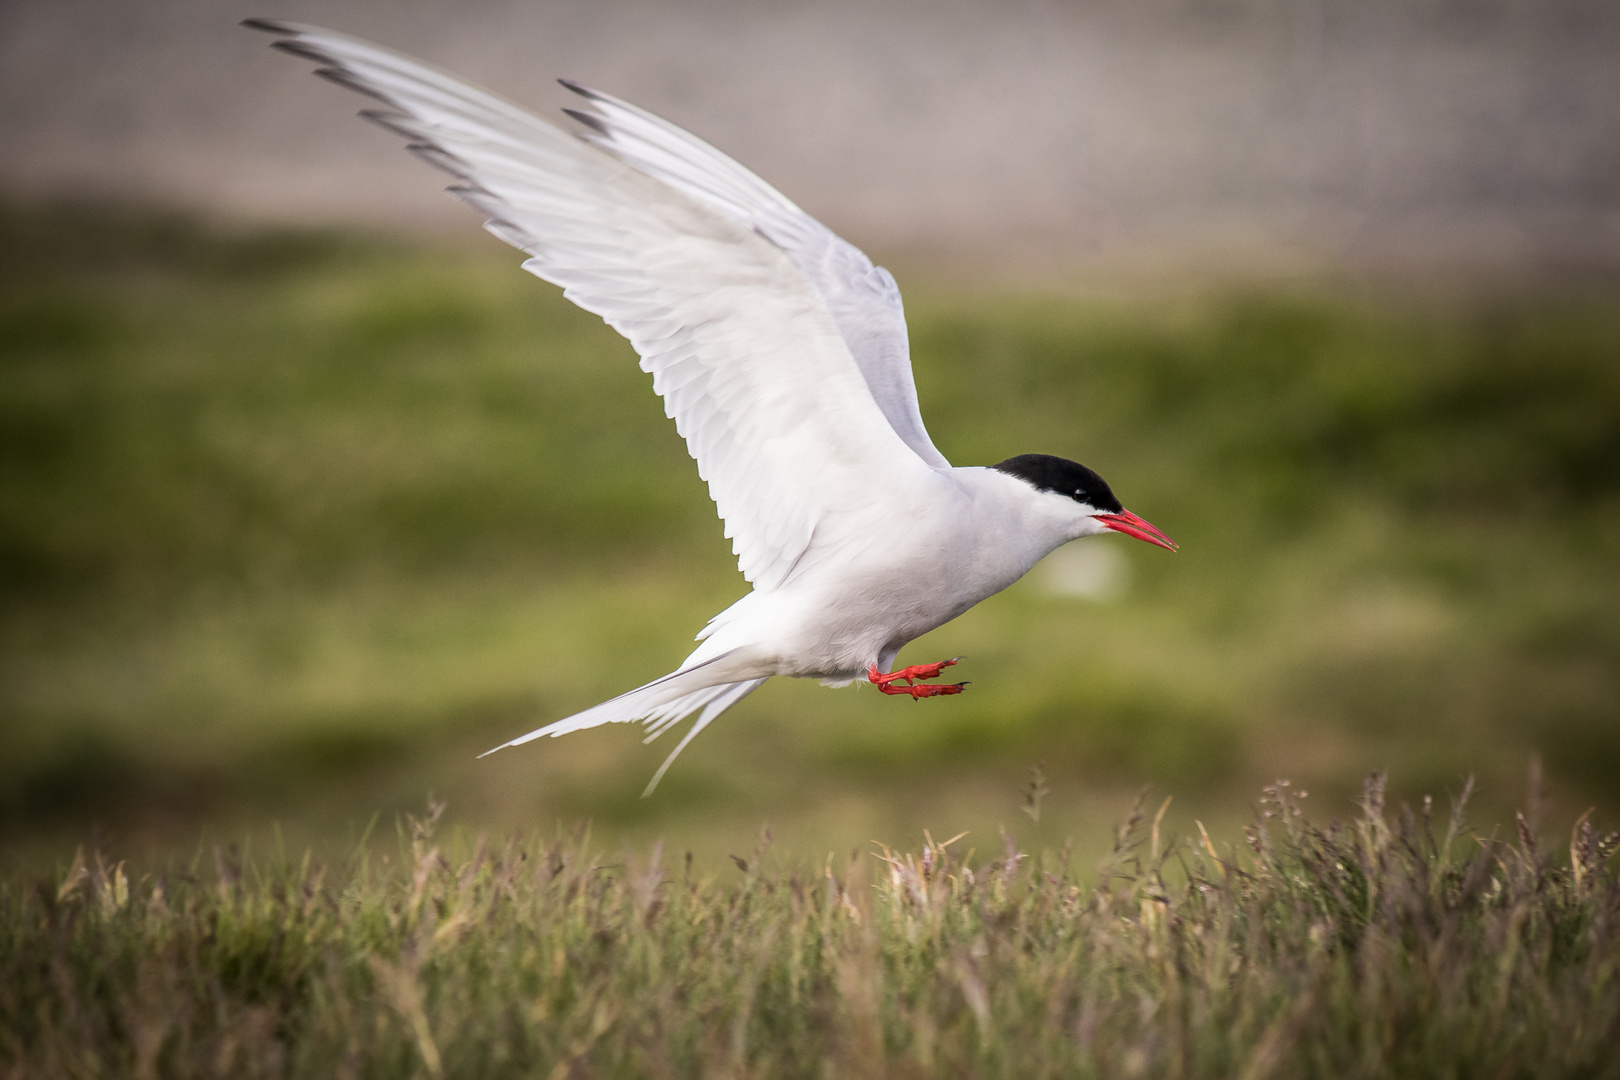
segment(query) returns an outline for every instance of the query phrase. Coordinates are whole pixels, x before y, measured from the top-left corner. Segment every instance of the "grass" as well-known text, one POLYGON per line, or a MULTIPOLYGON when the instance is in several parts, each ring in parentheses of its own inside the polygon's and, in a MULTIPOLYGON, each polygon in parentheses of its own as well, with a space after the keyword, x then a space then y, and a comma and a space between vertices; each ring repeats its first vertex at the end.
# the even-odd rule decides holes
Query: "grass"
POLYGON ((0 847, 13 866, 49 864, 93 831, 120 857, 151 857, 209 835, 265 837, 274 819, 294 846, 341 852, 348 822, 407 809, 435 790, 471 825, 500 834, 537 821, 590 817, 612 845, 666 838, 713 864, 769 820, 792 850, 846 850, 875 836, 918 844, 920 825, 991 836, 1018 808, 1008 794, 1041 761, 1059 798, 1031 842, 1107 848, 1110 822, 1147 781, 1179 793, 1166 826, 1236 836, 1246 792, 1289 774, 1331 807, 1349 806, 1366 771, 1394 765, 1406 799, 1477 773, 1489 798, 1475 812, 1506 825, 1527 759, 1543 761, 1557 813, 1620 809, 1620 330, 1620 300, 1605 280, 1423 290, 1325 280, 1112 292, 976 290, 903 272, 921 400, 935 439, 952 460, 977 464, 1036 449, 1085 461, 1183 547, 1175 556, 1113 538, 1074 548, 1116 554, 1130 586, 1092 599, 1063 594, 1042 571, 906 650, 908 661, 964 654, 969 694, 917 705, 775 680, 693 744, 653 801, 637 797, 667 746, 641 747, 630 730, 587 733, 474 763, 477 752, 662 673, 684 656, 691 634, 743 588, 692 464, 621 340, 516 268, 511 252, 341 233, 239 230, 158 213, 78 206, 0 211, 0 847))
POLYGON ((960 839, 800 865, 773 860, 768 839, 718 875, 660 849, 609 859, 585 835, 498 840, 438 836, 440 805, 404 826, 394 858, 364 847, 335 863, 212 849, 184 868, 79 859, 54 874, 0 878, 0 1068, 13 1079, 107 1075, 195 1077, 939 1076, 1262 1077, 1615 1077, 1620 1029, 1620 833, 1602 834, 1582 815, 1563 850, 1540 837, 1533 807, 1507 839, 1470 830, 1464 791, 1445 822, 1428 801, 1393 809, 1376 774, 1353 821, 1313 825, 1289 783, 1268 785, 1244 845, 1220 852, 1206 835, 1174 840, 1139 800, 1095 873, 1065 851, 1026 854, 1008 834, 989 856, 966 852, 960 839))

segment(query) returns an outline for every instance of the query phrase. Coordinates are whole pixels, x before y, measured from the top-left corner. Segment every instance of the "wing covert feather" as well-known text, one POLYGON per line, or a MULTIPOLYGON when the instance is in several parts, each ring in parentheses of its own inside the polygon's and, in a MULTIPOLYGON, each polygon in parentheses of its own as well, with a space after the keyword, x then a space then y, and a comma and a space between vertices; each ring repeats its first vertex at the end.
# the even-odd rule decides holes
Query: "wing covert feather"
POLYGON ((638 169, 758 232, 782 248, 818 290, 882 412, 901 439, 930 466, 943 469, 951 467, 929 438, 921 417, 909 356, 909 346, 900 292, 892 276, 745 167, 702 140, 651 113, 606 94, 563 79, 563 84, 590 102, 590 110, 565 110, 589 128, 582 137, 638 169))

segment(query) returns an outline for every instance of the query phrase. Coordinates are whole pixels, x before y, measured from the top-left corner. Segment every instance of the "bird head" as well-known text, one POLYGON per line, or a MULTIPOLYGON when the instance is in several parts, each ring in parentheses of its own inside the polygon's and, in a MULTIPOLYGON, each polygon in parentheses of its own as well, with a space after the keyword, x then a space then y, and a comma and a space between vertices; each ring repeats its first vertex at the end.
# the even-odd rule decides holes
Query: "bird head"
POLYGON ((996 470, 1023 480, 1042 493, 1069 500, 1078 516, 1076 537, 1114 531, 1172 550, 1177 550, 1177 545, 1152 524, 1125 509, 1102 477, 1084 465, 1052 455, 1026 454, 1010 458, 991 467, 996 470))

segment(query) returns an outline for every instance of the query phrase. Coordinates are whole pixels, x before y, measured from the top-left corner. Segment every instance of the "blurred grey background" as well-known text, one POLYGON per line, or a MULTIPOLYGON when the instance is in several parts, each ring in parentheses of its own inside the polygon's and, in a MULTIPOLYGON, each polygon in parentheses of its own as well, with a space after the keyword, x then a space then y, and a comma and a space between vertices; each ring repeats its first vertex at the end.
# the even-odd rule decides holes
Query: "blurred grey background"
POLYGON ((426 3, 419 0, 143 0, 7 0, 0 18, 0 188, 18 194, 117 196, 263 220, 463 227, 467 216, 400 160, 392 138, 356 126, 343 92, 309 79, 236 23, 249 14, 319 22, 412 52, 547 112, 566 101, 559 74, 611 91, 690 127, 754 168, 832 226, 869 246, 1011 266, 1138 259, 1262 261, 1269 255, 1353 263, 1426 262, 1589 267, 1614 261, 1620 227, 1620 4, 1605 0, 823 0, 813 2, 508 0, 426 3))

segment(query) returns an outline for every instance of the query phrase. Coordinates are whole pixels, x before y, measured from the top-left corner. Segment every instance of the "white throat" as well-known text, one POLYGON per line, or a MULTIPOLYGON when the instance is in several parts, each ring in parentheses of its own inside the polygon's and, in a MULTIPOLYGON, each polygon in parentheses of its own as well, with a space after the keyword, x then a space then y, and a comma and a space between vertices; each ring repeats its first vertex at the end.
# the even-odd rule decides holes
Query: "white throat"
POLYGON ((951 476, 972 501, 973 532, 980 549, 980 557, 995 578, 1007 578, 996 591, 1023 575, 1050 552, 1072 540, 1109 531, 1096 517, 1097 510, 1066 496, 1036 489, 1029 482, 988 467, 953 468, 951 476))

